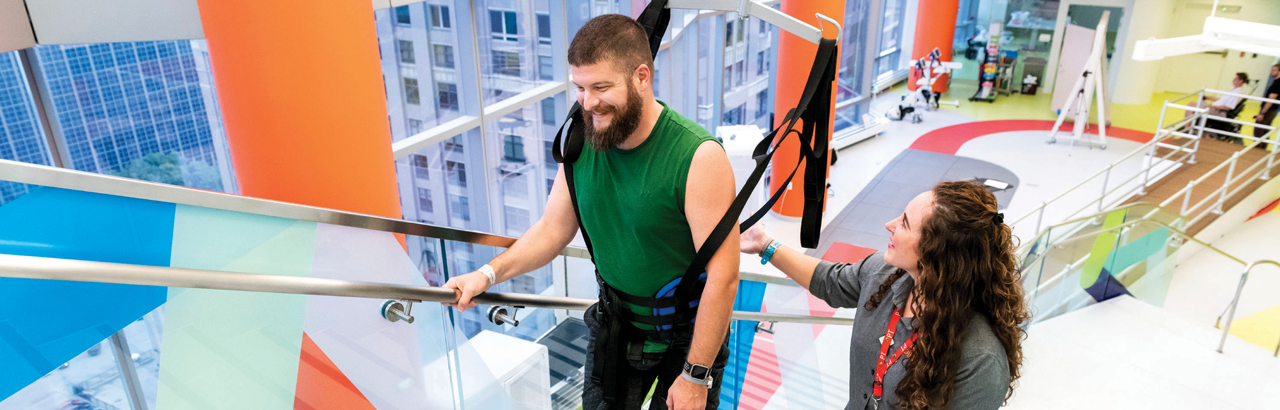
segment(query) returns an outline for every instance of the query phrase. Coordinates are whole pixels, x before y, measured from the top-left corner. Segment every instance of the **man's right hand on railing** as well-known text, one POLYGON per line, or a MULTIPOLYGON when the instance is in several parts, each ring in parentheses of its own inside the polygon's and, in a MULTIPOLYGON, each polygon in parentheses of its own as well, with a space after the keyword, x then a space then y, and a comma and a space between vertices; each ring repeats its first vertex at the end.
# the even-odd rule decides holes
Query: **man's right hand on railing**
POLYGON ((453 290, 458 297, 457 301, 453 303, 445 302, 444 305, 455 307, 461 312, 474 307, 478 304, 472 300, 473 297, 487 291, 492 285, 487 275, 480 271, 476 271, 449 279, 443 286, 443 288, 453 290))

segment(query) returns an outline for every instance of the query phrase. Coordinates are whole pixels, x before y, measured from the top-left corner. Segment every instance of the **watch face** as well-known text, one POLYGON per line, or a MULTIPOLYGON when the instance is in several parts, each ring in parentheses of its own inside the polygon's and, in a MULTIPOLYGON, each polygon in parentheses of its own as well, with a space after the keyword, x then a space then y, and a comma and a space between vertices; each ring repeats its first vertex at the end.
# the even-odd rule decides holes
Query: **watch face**
POLYGON ((706 379, 709 373, 709 369, 705 366, 699 365, 686 364, 685 369, 691 377, 698 379, 706 379))

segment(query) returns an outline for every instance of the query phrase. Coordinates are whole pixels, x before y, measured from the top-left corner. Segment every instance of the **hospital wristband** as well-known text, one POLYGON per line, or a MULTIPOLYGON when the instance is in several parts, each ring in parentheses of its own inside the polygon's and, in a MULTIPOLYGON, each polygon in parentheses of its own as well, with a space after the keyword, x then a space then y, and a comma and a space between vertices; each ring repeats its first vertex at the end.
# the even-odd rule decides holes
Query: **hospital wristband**
POLYGON ((490 282, 489 287, 497 283, 496 278, 496 274, 492 266, 486 264, 479 268, 479 271, 482 273, 488 278, 490 282))
POLYGON ((778 247, 779 247, 780 243, 776 240, 772 240, 771 242, 762 253, 762 257, 761 262, 762 265, 767 265, 770 260, 778 247))

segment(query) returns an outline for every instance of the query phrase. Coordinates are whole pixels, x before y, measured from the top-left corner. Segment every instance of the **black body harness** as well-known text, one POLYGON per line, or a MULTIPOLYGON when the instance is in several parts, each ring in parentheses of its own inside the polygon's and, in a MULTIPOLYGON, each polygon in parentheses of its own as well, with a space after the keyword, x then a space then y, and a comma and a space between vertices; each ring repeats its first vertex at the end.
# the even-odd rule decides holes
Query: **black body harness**
MULTIPOLYGON (((836 69, 836 40, 823 38, 819 43, 815 60, 798 105, 754 149, 755 168, 729 209, 695 255, 672 296, 654 297, 631 295, 615 290, 602 279, 597 268, 596 277, 600 289, 601 333, 597 333, 590 380, 601 385, 605 403, 614 403, 620 387, 616 382, 619 363, 625 363, 629 344, 633 353, 642 351, 645 339, 671 341, 687 345, 691 337, 699 299, 705 284, 699 277, 712 257, 721 246, 741 214, 753 189, 759 182, 777 148, 793 132, 800 138, 801 160, 764 206, 737 227, 743 232, 765 215, 787 189, 802 162, 821 165, 807 167, 804 177, 804 203, 801 236, 802 247, 813 248, 817 246, 825 197, 832 87, 836 69), (634 305, 646 309, 664 309, 675 313, 660 315, 635 314, 627 305, 634 305), (654 329, 640 329, 630 323, 650 325, 654 329), (802 129, 795 129, 797 120, 803 120, 802 129)), ((581 153, 585 142, 582 106, 575 103, 555 137, 553 155, 555 161, 562 164, 574 211, 589 253, 594 253, 589 235, 583 225, 575 188, 573 164, 581 153)), ((649 36, 650 47, 655 56, 670 19, 667 0, 652 0, 638 19, 649 36)))

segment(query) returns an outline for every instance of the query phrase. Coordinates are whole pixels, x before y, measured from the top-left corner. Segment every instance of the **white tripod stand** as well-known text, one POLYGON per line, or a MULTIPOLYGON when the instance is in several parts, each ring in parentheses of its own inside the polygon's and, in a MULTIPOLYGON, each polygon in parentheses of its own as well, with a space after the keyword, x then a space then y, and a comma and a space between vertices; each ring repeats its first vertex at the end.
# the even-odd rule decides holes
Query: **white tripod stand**
POLYGON ((1059 127, 1064 123, 1068 115, 1073 113, 1072 149, 1077 142, 1091 143, 1085 133, 1093 100, 1096 94, 1099 132, 1097 143, 1102 149, 1106 149, 1106 140, 1105 85, 1105 49, 1106 29, 1109 17, 1109 11, 1104 11, 1095 34, 1092 50, 1087 59, 1082 72, 1076 80, 1064 105, 1050 133, 1049 144, 1055 143, 1059 127))

